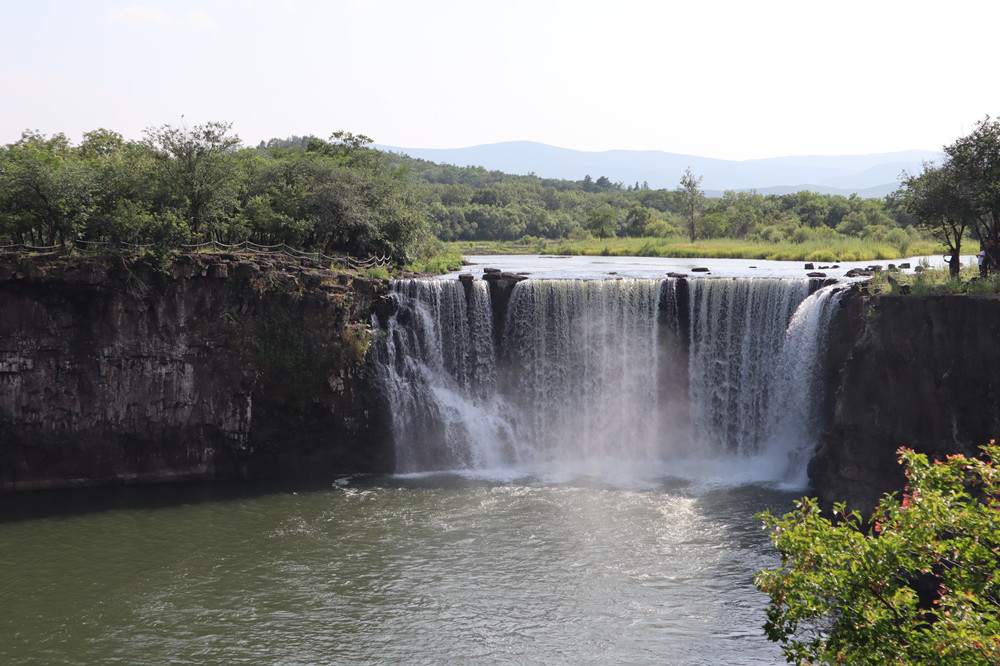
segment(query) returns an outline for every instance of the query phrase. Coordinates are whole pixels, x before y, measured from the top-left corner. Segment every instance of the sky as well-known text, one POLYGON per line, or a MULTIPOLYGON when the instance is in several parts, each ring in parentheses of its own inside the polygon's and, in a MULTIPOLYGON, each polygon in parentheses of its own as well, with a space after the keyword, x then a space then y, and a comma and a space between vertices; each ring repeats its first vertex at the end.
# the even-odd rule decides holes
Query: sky
POLYGON ((509 0, 489 2, 478 0, 0 0, 0 145, 16 141, 27 128, 49 135, 61 132, 77 143, 86 131, 105 127, 137 140, 148 127, 227 121, 246 144, 293 135, 328 137, 338 129, 365 135, 380 144, 412 148, 453 148, 524 139, 577 150, 653 150, 733 160, 799 155, 856 155, 915 149, 936 150, 973 130, 977 120, 1000 114, 995 26, 1000 24, 1000 4, 989 0, 842 0, 836 3, 807 0, 603 0, 509 0))

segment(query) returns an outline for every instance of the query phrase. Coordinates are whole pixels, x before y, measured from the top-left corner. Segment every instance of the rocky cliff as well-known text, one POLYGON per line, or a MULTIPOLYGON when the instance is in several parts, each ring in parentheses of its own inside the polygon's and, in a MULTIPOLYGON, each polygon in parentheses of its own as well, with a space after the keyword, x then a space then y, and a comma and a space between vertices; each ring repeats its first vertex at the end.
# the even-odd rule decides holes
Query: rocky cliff
POLYGON ((127 266, 121 261, 56 260, 18 264, 0 263, 0 490, 167 480, 299 477, 392 469, 392 450, 366 363, 370 312, 387 283, 301 267, 275 259, 249 260, 230 255, 187 255, 165 270, 127 266))
POLYGON ((955 453, 976 454, 980 446, 1000 434, 1000 298, 968 295, 921 296, 903 295, 866 296, 856 289, 846 296, 834 325, 831 352, 832 379, 838 384, 833 421, 823 434, 809 470, 814 490, 827 509, 836 501, 846 501, 849 507, 868 513, 883 493, 901 490, 905 484, 895 451, 904 446, 935 457, 955 453))

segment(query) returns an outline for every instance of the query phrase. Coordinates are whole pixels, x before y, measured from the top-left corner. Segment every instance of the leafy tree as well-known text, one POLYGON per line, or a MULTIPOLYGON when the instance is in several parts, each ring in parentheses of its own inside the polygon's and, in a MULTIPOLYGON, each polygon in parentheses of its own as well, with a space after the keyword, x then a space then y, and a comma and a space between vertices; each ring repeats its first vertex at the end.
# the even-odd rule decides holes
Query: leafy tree
POLYGON ((901 448, 900 457, 908 482, 901 499, 894 494, 882 500, 868 523, 841 504, 834 507, 834 521, 823 516, 815 498, 799 500, 796 510, 779 519, 765 512, 761 516, 781 557, 781 568, 758 572, 754 583, 771 597, 764 628, 770 640, 780 643, 788 662, 802 664, 1000 664, 1000 489, 1000 449, 992 441, 984 449, 984 460, 955 455, 931 462, 926 455, 901 448))
POLYGON ((695 178, 689 167, 682 176, 677 194, 680 212, 692 244, 696 240, 699 220, 706 210, 706 197, 700 187, 703 176, 695 178))
POLYGON ((19 141, 0 149, 0 217, 3 227, 9 235, 18 240, 38 244, 51 245, 71 240, 92 214, 94 205, 95 175, 89 165, 70 144, 64 133, 48 137, 39 133, 26 131, 19 141))
POLYGON ((763 199, 756 191, 746 192, 738 192, 731 190, 726 190, 720 203, 724 210, 724 214, 728 221, 728 235, 735 238, 744 238, 755 232, 763 216, 763 199))
POLYGON ((613 189, 619 189, 621 188, 620 184, 613 183, 608 177, 604 176, 600 176, 594 183, 596 189, 600 191, 607 191, 613 189))
POLYGON ((896 193, 906 209, 936 238, 945 245, 950 255, 949 274, 956 278, 960 270, 960 257, 962 241, 967 230, 977 217, 970 185, 948 162, 939 168, 925 163, 923 173, 913 176, 905 174, 901 190, 896 193))
POLYGON ((975 130, 970 134, 945 147, 944 151, 948 157, 948 167, 953 173, 955 178, 967 187, 972 206, 975 212, 973 223, 980 238, 997 238, 1000 233, 1000 121, 994 120, 987 116, 984 120, 977 122, 975 130))
POLYGON ((652 211, 641 204, 637 203, 633 203, 626 216, 626 231, 629 236, 634 237, 641 237, 646 235, 648 225, 653 219, 652 211))
POLYGON ((588 211, 586 227, 599 238, 602 239, 615 236, 617 227, 617 217, 613 208, 610 205, 606 204, 588 211))
POLYGON ((209 237, 221 226, 223 219, 232 214, 237 202, 238 163, 233 154, 242 147, 239 137, 230 134, 231 123, 211 122, 190 128, 165 125, 158 128, 150 128, 145 131, 147 147, 157 156, 160 170, 161 195, 167 205, 175 210, 190 226, 194 234, 209 237))

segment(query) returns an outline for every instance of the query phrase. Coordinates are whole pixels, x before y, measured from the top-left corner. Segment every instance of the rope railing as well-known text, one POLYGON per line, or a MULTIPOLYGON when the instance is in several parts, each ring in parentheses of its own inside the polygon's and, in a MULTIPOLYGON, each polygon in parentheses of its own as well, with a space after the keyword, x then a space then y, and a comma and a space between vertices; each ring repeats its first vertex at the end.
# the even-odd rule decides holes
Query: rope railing
MULTIPOLYGON (((186 251, 207 251, 211 253, 235 253, 263 255, 282 255, 297 260, 314 262, 318 264, 328 263, 361 270, 381 267, 390 263, 390 257, 386 255, 371 255, 364 259, 351 256, 329 256, 320 251, 308 252, 292 247, 283 242, 275 245, 261 245, 248 240, 232 244, 227 244, 214 240, 193 244, 180 244, 179 248, 186 251)), ((81 239, 75 239, 62 245, 38 246, 22 243, 0 245, 0 253, 34 253, 67 250, 90 253, 98 253, 112 248, 143 249, 152 248, 153 244, 138 244, 122 242, 114 243, 110 241, 93 241, 81 239)))

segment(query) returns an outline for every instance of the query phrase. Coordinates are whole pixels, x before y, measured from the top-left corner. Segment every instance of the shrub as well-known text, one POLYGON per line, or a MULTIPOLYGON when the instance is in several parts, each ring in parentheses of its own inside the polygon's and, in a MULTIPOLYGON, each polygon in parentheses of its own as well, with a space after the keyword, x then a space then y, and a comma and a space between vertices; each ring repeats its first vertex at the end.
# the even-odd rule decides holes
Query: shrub
POLYGON ((894 494, 882 499, 869 522, 840 504, 834 507, 834 521, 822 516, 816 499, 806 498, 796 503, 796 510, 778 519, 766 513, 760 515, 781 557, 780 569, 759 571, 754 583, 771 597, 764 628, 770 640, 780 643, 788 662, 802 664, 1000 664, 1000 467, 996 466, 1000 450, 991 439, 982 460, 956 455, 931 462, 926 455, 900 448, 899 455, 909 482, 901 498, 894 494))

